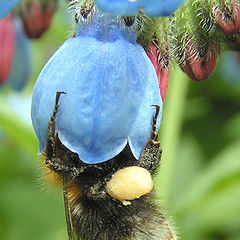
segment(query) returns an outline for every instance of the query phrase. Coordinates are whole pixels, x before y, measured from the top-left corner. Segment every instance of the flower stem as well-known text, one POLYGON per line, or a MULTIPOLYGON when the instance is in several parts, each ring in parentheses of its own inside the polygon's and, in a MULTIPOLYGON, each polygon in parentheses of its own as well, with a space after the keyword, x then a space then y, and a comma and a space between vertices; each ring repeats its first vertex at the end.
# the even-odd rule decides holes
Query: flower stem
POLYGON ((165 101, 164 108, 163 119, 161 127, 159 133, 161 144, 163 150, 160 170, 158 174, 155 179, 155 187, 157 195, 161 197, 163 201, 165 206, 168 207, 171 205, 171 189, 172 181, 174 166, 175 161, 177 161, 176 154, 180 137, 181 129, 183 121, 183 113, 188 90, 188 86, 190 81, 187 76, 187 75, 183 73, 179 67, 175 67, 174 71, 171 71, 169 85, 168 94, 165 101))

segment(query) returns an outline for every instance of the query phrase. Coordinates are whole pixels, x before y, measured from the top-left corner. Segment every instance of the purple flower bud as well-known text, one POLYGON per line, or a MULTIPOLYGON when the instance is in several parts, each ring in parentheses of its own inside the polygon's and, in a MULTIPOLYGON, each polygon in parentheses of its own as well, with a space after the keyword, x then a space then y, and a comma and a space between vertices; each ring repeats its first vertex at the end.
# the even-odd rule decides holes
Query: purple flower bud
POLYGON ((239 1, 235 0, 232 3, 232 9, 230 10, 227 9, 229 8, 224 8, 226 9, 222 10, 216 6, 214 6, 214 8, 213 13, 214 13, 217 25, 220 27, 225 34, 230 35, 236 33, 240 31, 240 8, 239 1))
MULTIPOLYGON (((164 101, 167 93, 169 76, 169 70, 170 70, 169 66, 169 62, 168 60, 166 64, 163 64, 162 59, 163 61, 164 56, 161 56, 159 51, 155 43, 151 43, 148 49, 147 53, 154 67, 158 78, 158 82, 162 98, 162 101, 164 101)), ((167 59, 164 59, 164 63, 165 61, 167 59)))
POLYGON ((21 15, 24 29, 26 34, 30 39, 37 38, 41 37, 44 32, 50 27, 53 15, 56 9, 56 0, 50 0, 46 2, 39 0, 32 0, 31 2, 27 3, 25 3, 25 6, 21 8, 21 15))
POLYGON ((208 48, 207 51, 204 56, 201 56, 198 49, 195 45, 193 41, 189 36, 189 40, 187 45, 186 46, 186 57, 185 61, 182 66, 181 66, 183 70, 191 79, 195 81, 199 81, 203 80, 207 78, 214 72, 218 55, 217 53, 217 49, 214 43, 211 43, 208 48))

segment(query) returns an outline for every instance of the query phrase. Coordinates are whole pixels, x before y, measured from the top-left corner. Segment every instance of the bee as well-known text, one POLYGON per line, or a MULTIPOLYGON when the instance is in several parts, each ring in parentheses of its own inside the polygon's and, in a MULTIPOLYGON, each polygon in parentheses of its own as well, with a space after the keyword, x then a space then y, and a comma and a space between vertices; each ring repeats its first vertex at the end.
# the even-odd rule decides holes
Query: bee
POLYGON ((156 123, 159 112, 159 106, 154 105, 156 112, 153 118, 152 129, 151 135, 144 148, 138 160, 135 159, 128 145, 116 156, 106 162, 95 164, 87 164, 80 160, 78 155, 65 147, 61 142, 55 129, 55 121, 59 106, 58 104, 60 96, 67 93, 57 91, 54 110, 48 124, 48 130, 45 150, 43 154, 44 164, 53 174, 57 174, 62 180, 65 209, 69 240, 77 239, 88 240, 154 240, 175 240, 176 238, 171 227, 155 202, 155 197, 154 190, 150 187, 145 193, 145 183, 149 178, 147 175, 141 175, 144 171, 148 172, 150 178, 155 174, 159 165, 162 152, 156 131, 156 123), (113 188, 113 194, 111 194, 108 187, 113 180, 116 180, 116 190, 120 187, 123 181, 126 184, 125 193, 117 193, 113 188), (144 183, 139 183, 137 180, 133 183, 130 182, 129 178, 138 179, 140 174, 144 183), (118 177, 118 173, 124 177, 118 177), (136 189, 137 195, 133 193, 136 189), (130 170, 136 169, 136 172, 130 170))

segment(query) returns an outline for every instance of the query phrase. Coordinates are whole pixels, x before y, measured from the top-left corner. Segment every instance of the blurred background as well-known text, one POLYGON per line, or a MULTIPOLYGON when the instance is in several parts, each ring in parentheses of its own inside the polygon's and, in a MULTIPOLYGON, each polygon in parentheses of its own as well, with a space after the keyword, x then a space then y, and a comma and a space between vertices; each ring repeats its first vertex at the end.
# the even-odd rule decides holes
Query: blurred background
MULTIPOLYGON (((208 80, 201 82, 194 82, 173 64, 170 76, 170 84, 165 103, 162 125, 159 133, 163 151, 162 162, 159 172, 155 177, 157 199, 163 210, 172 220, 180 239, 191 240, 240 240, 240 234, 240 76, 240 54, 232 52, 224 52, 219 59, 215 73, 208 80)), ((64 2, 62 0, 55 14, 50 28, 41 38, 28 43, 31 50, 30 62, 31 68, 26 70, 31 76, 28 82, 17 87, 12 84, 4 84, 0 89, 0 239, 9 240, 15 239, 22 240, 30 239, 41 240, 67 239, 61 187, 57 188, 48 184, 43 176, 42 161, 38 154, 38 142, 31 125, 30 113, 32 89, 39 73, 48 59, 70 34, 71 26, 71 21, 64 2)))

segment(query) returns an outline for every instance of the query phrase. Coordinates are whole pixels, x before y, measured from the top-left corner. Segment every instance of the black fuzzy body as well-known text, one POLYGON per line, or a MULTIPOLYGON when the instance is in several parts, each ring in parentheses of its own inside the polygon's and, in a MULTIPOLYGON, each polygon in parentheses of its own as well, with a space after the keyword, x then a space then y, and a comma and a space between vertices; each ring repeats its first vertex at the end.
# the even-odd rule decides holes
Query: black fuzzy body
POLYGON ((106 190, 106 185, 114 173, 121 169, 131 166, 138 166, 146 169, 153 176, 159 166, 162 151, 159 143, 157 139, 156 128, 156 120, 160 108, 156 106, 156 114, 153 120, 152 133, 143 150, 138 160, 132 155, 129 145, 127 144, 123 151, 113 158, 105 162, 97 164, 87 164, 80 160, 76 153, 72 152, 62 144, 55 130, 55 120, 57 112, 59 96, 65 92, 57 92, 55 108, 48 125, 48 130, 46 146, 43 156, 44 156, 45 166, 49 168, 52 172, 56 173, 63 179, 64 197, 69 239, 73 240, 75 235, 77 239, 86 240, 174 240, 176 239, 167 221, 155 203, 154 191, 135 200, 131 200, 129 205, 125 205, 120 201, 111 197, 106 190))
POLYGON ((174 239, 170 228, 164 216, 160 212, 154 201, 154 193, 152 192, 135 200, 131 201, 131 205, 125 205, 120 201, 113 198, 106 193, 106 183, 116 171, 128 166, 137 166, 140 162, 135 160, 131 155, 128 145, 124 150, 124 151, 114 158, 103 164, 102 163, 100 169, 91 169, 75 179, 74 184, 80 189, 78 196, 71 205, 71 214, 74 228, 77 236, 80 236, 82 240, 128 240, 159 239, 161 240, 174 239))

